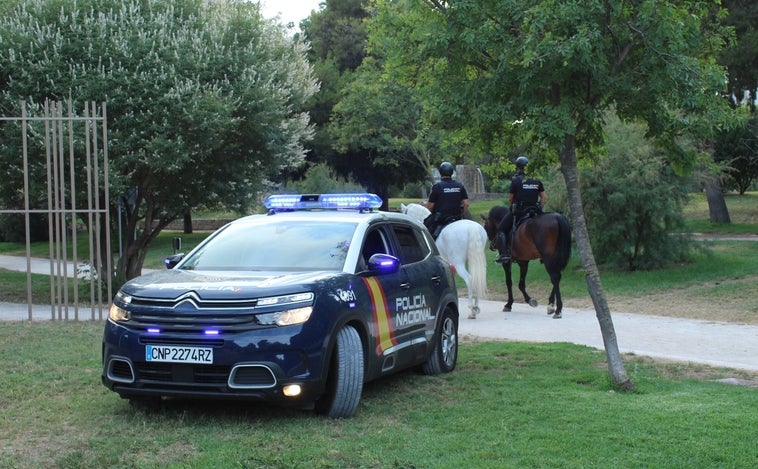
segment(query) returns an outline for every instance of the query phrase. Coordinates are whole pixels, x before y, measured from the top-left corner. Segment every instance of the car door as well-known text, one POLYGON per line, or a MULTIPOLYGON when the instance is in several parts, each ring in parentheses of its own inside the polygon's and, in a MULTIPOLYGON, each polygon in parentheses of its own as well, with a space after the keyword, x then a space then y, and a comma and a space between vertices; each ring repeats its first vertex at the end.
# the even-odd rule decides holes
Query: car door
POLYGON ((426 358, 427 344, 434 330, 438 296, 435 291, 441 280, 440 275, 435 268, 436 263, 431 259, 431 251, 423 236, 420 229, 410 224, 396 222, 392 224, 393 241, 401 261, 401 271, 404 281, 398 295, 390 298, 396 333, 407 346, 403 359, 413 363, 426 358))
MULTIPOLYGON (((396 324, 397 299, 406 297, 409 286, 407 274, 402 267, 396 271, 362 276, 362 280, 370 297, 371 313, 367 321, 372 341, 369 345, 369 352, 372 356, 368 363, 367 375, 371 377, 395 371, 407 365, 411 351, 407 349, 411 346, 404 328, 396 324)), ((388 254, 399 257, 396 244, 393 240, 393 235, 390 224, 384 223, 377 223, 368 228, 361 249, 361 262, 367 265, 369 258, 374 254, 388 254)))

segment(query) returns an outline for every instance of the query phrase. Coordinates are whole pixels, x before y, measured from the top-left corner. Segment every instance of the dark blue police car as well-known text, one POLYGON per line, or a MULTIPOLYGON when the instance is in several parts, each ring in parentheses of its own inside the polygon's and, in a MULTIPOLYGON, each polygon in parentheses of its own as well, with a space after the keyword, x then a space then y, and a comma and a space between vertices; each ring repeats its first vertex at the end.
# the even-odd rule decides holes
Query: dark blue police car
POLYGON ((432 238, 422 224, 402 214, 376 211, 382 201, 374 194, 334 194, 324 195, 270 196, 265 203, 269 214, 244 217, 222 227, 187 255, 170 261, 169 270, 150 273, 126 282, 114 298, 104 330, 102 383, 122 397, 136 402, 155 401, 163 397, 246 399, 316 408, 317 412, 335 418, 352 416, 356 411, 365 382, 415 366, 427 374, 451 372, 456 366, 458 346, 458 300, 452 268, 440 257, 432 238))

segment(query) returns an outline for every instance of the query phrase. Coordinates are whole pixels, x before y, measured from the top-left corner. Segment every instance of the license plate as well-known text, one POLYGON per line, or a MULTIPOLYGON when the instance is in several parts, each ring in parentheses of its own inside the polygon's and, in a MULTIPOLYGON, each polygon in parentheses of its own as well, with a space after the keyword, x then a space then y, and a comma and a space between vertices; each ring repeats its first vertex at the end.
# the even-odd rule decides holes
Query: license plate
POLYGON ((191 363, 213 364, 213 348, 176 346, 146 345, 146 361, 151 362, 191 363))

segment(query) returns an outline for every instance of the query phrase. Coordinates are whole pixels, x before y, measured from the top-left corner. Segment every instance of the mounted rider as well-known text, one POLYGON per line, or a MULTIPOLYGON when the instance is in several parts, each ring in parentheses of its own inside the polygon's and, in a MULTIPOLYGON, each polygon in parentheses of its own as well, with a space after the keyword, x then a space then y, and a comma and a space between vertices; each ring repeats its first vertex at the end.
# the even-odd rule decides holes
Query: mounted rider
POLYGON ((460 220, 468 209, 469 205, 469 200, 467 192, 464 186, 461 182, 457 181, 452 178, 455 168, 450 162, 444 162, 439 166, 440 180, 432 188, 426 205, 431 214, 423 221, 435 239, 446 225, 455 221, 460 220))
POLYGON ((501 250, 499 256, 494 262, 502 263, 511 262, 511 247, 512 237, 516 227, 523 218, 529 215, 538 215, 543 213, 542 208, 546 205, 547 197, 542 181, 536 178, 528 178, 525 173, 525 169, 529 162, 528 157, 521 155, 516 160, 516 173, 512 179, 509 194, 510 212, 499 222, 497 235, 498 245, 501 250))

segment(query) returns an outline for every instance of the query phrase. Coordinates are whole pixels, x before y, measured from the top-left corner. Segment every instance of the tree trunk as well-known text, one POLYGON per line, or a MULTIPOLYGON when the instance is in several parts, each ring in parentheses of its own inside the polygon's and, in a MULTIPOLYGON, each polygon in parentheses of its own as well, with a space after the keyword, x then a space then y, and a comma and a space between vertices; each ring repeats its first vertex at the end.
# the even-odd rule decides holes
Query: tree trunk
POLYGON ((711 223, 730 223, 730 217, 723 193, 721 182, 718 175, 709 175, 705 181, 705 191, 709 209, 709 215, 711 223))
POLYGON ((183 222, 183 232, 186 234, 192 234, 193 230, 191 213, 192 212, 188 211, 184 213, 183 222))
POLYGON ((617 339, 608 304, 602 285, 589 238, 578 179, 577 162, 574 135, 565 136, 564 147, 560 154, 561 170, 567 187, 569 204, 574 236, 578 250, 582 267, 585 273, 588 288, 596 313, 602 335, 607 358, 609 375, 613 384, 622 390, 634 390, 634 384, 627 376, 618 347, 617 339))

